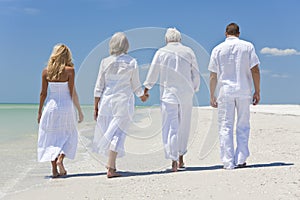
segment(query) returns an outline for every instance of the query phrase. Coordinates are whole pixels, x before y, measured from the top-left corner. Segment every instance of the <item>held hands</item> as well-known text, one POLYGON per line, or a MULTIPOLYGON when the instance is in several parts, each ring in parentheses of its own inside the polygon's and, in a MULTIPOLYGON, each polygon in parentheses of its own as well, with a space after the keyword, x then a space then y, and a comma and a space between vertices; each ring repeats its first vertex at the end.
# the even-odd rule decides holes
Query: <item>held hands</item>
POLYGON ((148 100, 149 96, 149 94, 148 93, 144 93, 144 95, 140 97, 140 98, 142 102, 146 102, 148 100))
POLYGON ((144 90, 144 95, 140 97, 141 101, 143 102, 147 101, 148 97, 149 99, 148 88, 145 87, 144 90))

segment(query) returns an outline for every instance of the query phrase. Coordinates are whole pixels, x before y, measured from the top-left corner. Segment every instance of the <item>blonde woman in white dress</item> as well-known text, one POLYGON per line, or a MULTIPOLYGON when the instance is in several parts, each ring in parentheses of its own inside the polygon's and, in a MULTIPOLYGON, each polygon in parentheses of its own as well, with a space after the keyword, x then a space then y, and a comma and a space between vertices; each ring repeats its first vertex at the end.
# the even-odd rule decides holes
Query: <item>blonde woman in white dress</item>
POLYGON ((139 97, 140 97, 143 102, 149 97, 144 95, 139 78, 138 66, 136 60, 127 54, 129 43, 124 33, 118 32, 113 35, 109 43, 111 55, 101 61, 99 72, 94 91, 95 102, 94 107, 94 118, 97 122, 95 130, 93 145, 95 152, 108 156, 107 171, 107 177, 110 178, 121 176, 116 171, 116 158, 124 156, 124 145, 127 129, 130 123, 134 110, 134 94, 139 97))
POLYGON ((40 96, 40 100, 38 112, 39 133, 38 142, 38 161, 40 162, 51 161, 53 178, 54 178, 68 174, 63 164, 63 161, 65 157, 72 159, 75 157, 77 147, 78 135, 76 124, 76 114, 74 104, 79 114, 78 120, 80 123, 83 119, 83 115, 75 88, 74 80, 75 74, 73 65, 71 52, 67 46, 63 44, 56 44, 54 47, 47 66, 42 73, 42 86, 40 96), (47 98, 47 102, 44 108, 44 103, 47 98))

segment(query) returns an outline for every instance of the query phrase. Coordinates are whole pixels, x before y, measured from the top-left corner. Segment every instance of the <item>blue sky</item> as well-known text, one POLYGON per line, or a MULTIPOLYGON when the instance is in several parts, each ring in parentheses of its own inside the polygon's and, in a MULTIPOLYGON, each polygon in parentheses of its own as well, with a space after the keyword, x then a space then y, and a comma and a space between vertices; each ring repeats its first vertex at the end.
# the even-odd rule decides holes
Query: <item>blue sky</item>
MULTIPOLYGON (((25 0, 0 0, 0 68, 1 72, 0 85, 0 103, 37 103, 39 99, 41 72, 47 61, 51 52, 53 45, 60 42, 68 45, 73 54, 76 72, 80 71, 80 67, 91 51, 117 31, 126 31, 138 28, 149 27, 175 27, 202 46, 209 54, 215 45, 223 41, 225 28, 228 23, 235 22, 240 24, 241 38, 253 43, 261 62, 262 81, 261 88, 262 104, 300 104, 299 76, 300 72, 300 28, 299 24, 300 18, 300 1, 296 0, 279 1, 275 0, 231 1, 219 1, 215 0, 205 1, 154 0, 150 1, 140 0, 91 0, 61 1, 53 0, 49 1, 25 0)), ((200 104, 208 104, 207 88, 202 84, 199 95, 202 99, 200 104)), ((143 60, 143 55, 137 55, 139 60, 143 60)), ((91 71, 91 80, 96 75, 91 71)), ((151 55, 155 52, 147 52, 151 55)), ((151 60, 139 64, 145 64, 151 60)), ((80 98, 84 99, 81 93, 80 98)), ((203 68, 208 66, 199 66, 203 68)))

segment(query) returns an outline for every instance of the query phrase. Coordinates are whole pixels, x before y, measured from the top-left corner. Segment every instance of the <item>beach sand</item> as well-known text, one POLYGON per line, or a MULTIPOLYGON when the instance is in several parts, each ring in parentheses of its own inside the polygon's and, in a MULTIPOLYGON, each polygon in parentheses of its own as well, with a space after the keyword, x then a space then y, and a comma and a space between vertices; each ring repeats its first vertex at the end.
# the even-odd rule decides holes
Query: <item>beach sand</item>
POLYGON ((300 199, 300 105, 260 105, 251 107, 251 130, 249 146, 251 154, 247 161, 248 167, 243 169, 227 170, 222 169, 222 164, 219 158, 219 148, 216 121, 216 110, 209 107, 194 108, 193 113, 192 129, 188 151, 185 157, 186 169, 173 174, 167 170, 172 162, 164 159, 161 141, 160 124, 156 124, 160 119, 160 113, 158 107, 138 112, 139 117, 126 140, 126 157, 117 160, 117 166, 123 178, 107 179, 104 166, 106 159, 91 153, 90 144, 94 122, 87 123, 79 126, 81 136, 75 161, 66 159, 65 164, 69 174, 65 177, 54 179, 50 179, 50 163, 38 163, 22 177, 15 181, 14 186, 3 195, 3 199, 8 200, 38 199, 42 200, 63 199, 190 199, 279 199, 289 200, 300 199), (22 188, 22 185, 31 185, 30 187, 22 188))

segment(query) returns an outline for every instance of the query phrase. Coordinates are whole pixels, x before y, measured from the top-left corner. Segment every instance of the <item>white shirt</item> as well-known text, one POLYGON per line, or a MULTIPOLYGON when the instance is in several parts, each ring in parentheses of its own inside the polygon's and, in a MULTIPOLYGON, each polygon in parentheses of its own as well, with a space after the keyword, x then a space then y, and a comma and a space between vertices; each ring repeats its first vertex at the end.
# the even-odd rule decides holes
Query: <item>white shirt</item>
POLYGON ((237 37, 231 36, 226 38, 226 40, 214 48, 211 54, 210 62, 208 68, 209 71, 217 73, 218 79, 218 87, 220 88, 219 97, 223 95, 246 96, 251 95, 252 82, 252 78, 251 69, 252 68, 260 63, 258 58, 255 52, 254 46, 249 42, 240 39, 237 37))
POLYGON ((105 115, 122 116, 130 114, 130 116, 133 112, 134 106, 134 99, 133 92, 139 97, 143 95, 143 92, 139 78, 139 74, 138 67, 136 60, 127 54, 123 54, 118 56, 111 56, 104 58, 101 62, 97 80, 94 91, 94 97, 100 97, 99 108, 99 115, 105 115))
POLYGON ((157 80, 160 75, 160 96, 161 100, 170 103, 179 104, 192 102, 194 92, 199 91, 200 81, 200 74, 199 74, 197 61, 193 51, 191 48, 185 46, 178 42, 170 42, 164 47, 159 49, 154 56, 145 83, 144 81, 144 86, 149 89, 153 87, 157 80))

